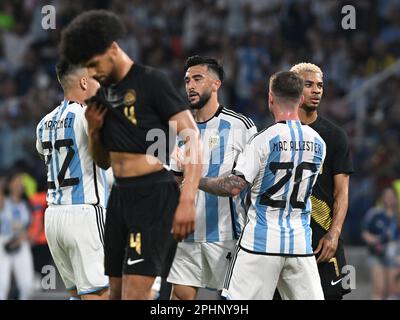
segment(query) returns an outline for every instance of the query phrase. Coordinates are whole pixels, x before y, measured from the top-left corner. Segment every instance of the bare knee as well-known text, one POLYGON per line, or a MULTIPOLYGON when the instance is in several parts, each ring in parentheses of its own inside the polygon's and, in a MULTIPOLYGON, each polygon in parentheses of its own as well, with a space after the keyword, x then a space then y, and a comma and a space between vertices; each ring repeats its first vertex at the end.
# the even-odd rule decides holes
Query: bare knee
POLYGON ((193 300, 196 298, 197 294, 198 288, 190 286, 180 285, 174 284, 173 287, 171 295, 171 299, 174 300, 193 300))
POLYGON ((151 276, 135 275, 124 275, 122 281, 122 300, 151 300, 151 288, 154 282, 155 278, 151 276))
POLYGON ((122 296, 121 291, 122 293, 122 278, 120 277, 110 277, 109 280, 110 284, 109 293, 109 299, 112 300, 121 300, 122 296))

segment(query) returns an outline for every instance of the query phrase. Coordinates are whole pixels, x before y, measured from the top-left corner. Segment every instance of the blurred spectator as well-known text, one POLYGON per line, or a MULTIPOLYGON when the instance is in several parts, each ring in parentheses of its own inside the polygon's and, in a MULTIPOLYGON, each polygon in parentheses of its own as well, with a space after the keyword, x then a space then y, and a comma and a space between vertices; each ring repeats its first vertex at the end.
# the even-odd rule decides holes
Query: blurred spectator
POLYGON ((29 298, 32 290, 33 280, 33 262, 27 232, 30 222, 30 212, 24 194, 24 188, 22 182, 22 177, 20 173, 14 172, 8 178, 6 185, 7 196, 5 198, 2 188, 0 191, 0 282, 0 300, 6 300, 10 287, 12 274, 14 275, 19 294, 19 299, 24 300, 29 298))
POLYGON ((28 232, 29 239, 31 246, 33 257, 34 266, 35 274, 35 289, 41 289, 42 270, 44 266, 51 264, 51 254, 47 244, 47 240, 45 235, 44 222, 44 213, 47 206, 46 196, 48 192, 42 188, 42 190, 34 194, 29 198, 30 204, 32 208, 32 214, 31 223, 28 232))
POLYGON ((382 203, 382 207, 374 207, 368 211, 363 222, 363 231, 362 235, 369 249, 369 258, 368 260, 371 272, 373 287, 372 299, 379 300, 386 298, 392 291, 390 287, 393 283, 396 269, 396 261, 394 261, 394 255, 389 253, 389 245, 396 242, 398 238, 398 218, 399 212, 397 195, 393 188, 387 188, 383 190, 381 198, 382 203))

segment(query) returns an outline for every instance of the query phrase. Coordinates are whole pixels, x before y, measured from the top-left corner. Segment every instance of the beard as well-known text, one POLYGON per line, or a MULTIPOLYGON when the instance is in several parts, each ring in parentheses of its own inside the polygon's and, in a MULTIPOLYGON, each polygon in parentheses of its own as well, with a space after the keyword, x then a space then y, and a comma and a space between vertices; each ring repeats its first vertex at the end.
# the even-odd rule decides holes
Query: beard
POLYGON ((113 69, 108 76, 101 81, 98 82, 103 86, 107 87, 113 84, 116 84, 117 82, 116 70, 114 69, 113 69))
POLYGON ((211 92, 205 92, 203 95, 199 96, 199 101, 196 103, 194 103, 190 104, 191 109, 195 110, 199 110, 205 106, 209 100, 211 96, 211 92))
POLYGON ((317 111, 318 107, 319 106, 311 105, 303 104, 299 107, 302 109, 307 113, 311 113, 317 111))

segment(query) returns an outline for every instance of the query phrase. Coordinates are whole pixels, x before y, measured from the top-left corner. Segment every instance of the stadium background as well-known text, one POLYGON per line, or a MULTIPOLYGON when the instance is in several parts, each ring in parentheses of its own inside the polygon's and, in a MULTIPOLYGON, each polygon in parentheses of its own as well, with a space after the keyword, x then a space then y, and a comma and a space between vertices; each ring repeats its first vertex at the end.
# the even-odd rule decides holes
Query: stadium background
POLYGON ((395 185, 400 192, 400 155, 399 148, 400 128, 400 1, 392 0, 351 1, 329 0, 168 0, 119 0, 77 1, 1 0, 0 5, 0 177, 5 177, 8 172, 17 167, 27 173, 25 180, 29 196, 45 188, 45 168, 35 151, 35 128, 40 119, 57 105, 63 96, 55 75, 54 67, 58 57, 57 47, 61 30, 71 19, 84 10, 102 8, 115 12, 123 18, 129 31, 120 44, 135 61, 160 68, 167 72, 183 95, 183 64, 186 57, 193 54, 203 54, 220 58, 227 74, 219 97, 223 104, 252 118, 260 129, 274 121, 266 110, 267 78, 276 71, 288 69, 297 62, 309 61, 319 65, 324 73, 324 93, 319 112, 337 123, 348 133, 356 172, 351 178, 349 209, 343 235, 348 248, 348 263, 356 265, 358 286, 352 298, 367 298, 370 287, 368 270, 365 261, 367 252, 361 237, 361 222, 368 209, 375 205, 383 187, 395 185), (356 30, 342 29, 342 6, 352 4, 356 10, 356 30), (56 29, 42 29, 42 7, 49 4, 56 8, 56 29))

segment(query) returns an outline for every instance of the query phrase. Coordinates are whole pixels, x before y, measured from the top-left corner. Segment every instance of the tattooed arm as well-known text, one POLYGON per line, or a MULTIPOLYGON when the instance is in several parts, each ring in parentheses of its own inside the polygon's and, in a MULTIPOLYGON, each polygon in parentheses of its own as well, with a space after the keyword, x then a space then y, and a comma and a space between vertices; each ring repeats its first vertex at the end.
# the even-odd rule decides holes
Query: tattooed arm
POLYGON ((244 178, 233 174, 229 172, 227 172, 218 177, 212 178, 204 177, 200 179, 199 189, 206 192, 219 196, 226 196, 224 197, 234 196, 240 193, 248 185, 244 178))

